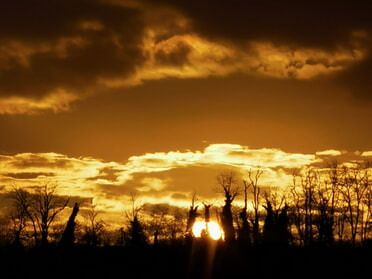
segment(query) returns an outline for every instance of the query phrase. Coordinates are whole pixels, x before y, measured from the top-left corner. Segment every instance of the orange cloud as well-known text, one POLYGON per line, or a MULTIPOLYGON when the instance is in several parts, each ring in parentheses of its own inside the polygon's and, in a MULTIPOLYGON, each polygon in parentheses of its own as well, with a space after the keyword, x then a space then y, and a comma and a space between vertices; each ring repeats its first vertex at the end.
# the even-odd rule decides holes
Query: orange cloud
POLYGON ((38 40, 30 40, 26 37, 2 38, 0 49, 0 71, 5 72, 0 90, 6 97, 0 98, 0 114, 30 114, 47 111, 62 112, 70 109, 70 104, 88 91, 94 93, 109 88, 135 86, 149 80, 157 80, 171 77, 182 79, 230 75, 236 73, 251 75, 259 75, 278 78, 310 79, 322 75, 326 75, 347 70, 353 65, 366 59, 369 54, 368 40, 369 36, 368 31, 350 29, 349 36, 333 49, 311 46, 296 46, 284 41, 279 43, 270 38, 247 37, 240 40, 230 40, 226 38, 210 36, 198 31, 194 21, 180 10, 162 5, 153 5, 136 1, 124 1, 111 0, 107 3, 99 2, 90 4, 97 8, 118 9, 117 19, 107 20, 104 12, 88 19, 82 16, 75 18, 64 17, 65 22, 54 22, 61 28, 57 34, 46 34, 38 40), (121 20, 124 26, 137 26, 133 29, 118 29, 117 23, 121 20), (61 84, 75 93, 67 93, 65 89, 61 89, 61 84), (30 94, 39 97, 29 98, 30 94), (79 75, 78 81, 75 74, 79 75))
POLYGON ((301 48, 295 49, 285 46, 275 46, 269 42, 247 42, 246 50, 231 44, 210 41, 192 33, 181 35, 175 35, 160 41, 156 41, 156 36, 150 29, 143 41, 143 51, 147 58, 146 62, 131 76, 127 78, 100 78, 98 82, 110 87, 131 86, 138 85, 147 80, 154 80, 172 77, 183 79, 188 78, 204 78, 212 76, 226 76, 234 73, 257 74, 278 78, 310 79, 320 75, 329 74, 345 70, 353 64, 367 57, 367 52, 365 48, 341 47, 335 51, 329 51, 311 48, 301 48))
POLYGON ((232 170, 236 172, 240 181, 247 178, 247 171, 259 169, 263 171, 258 185, 262 187, 278 187, 284 189, 292 183, 292 172, 295 168, 300 171, 314 165, 324 163, 323 158, 328 155, 336 156, 345 163, 353 165, 364 156, 370 155, 370 150, 360 154, 330 150, 318 152, 314 154, 288 153, 278 149, 252 149, 246 146, 225 143, 208 145, 204 150, 159 152, 130 157, 126 163, 106 162, 93 158, 71 158, 62 154, 50 153, 22 153, 14 155, 0 155, 0 192, 5 193, 12 190, 13 185, 26 188, 38 185, 44 181, 55 181, 59 186, 58 193, 62 195, 78 196, 91 200, 96 209, 117 216, 130 207, 129 196, 131 192, 137 192, 142 203, 157 203, 162 202, 177 206, 188 206, 190 202, 190 193, 196 189, 202 200, 211 200, 215 203, 218 198, 217 194, 212 190, 216 187, 215 175, 224 170, 232 170))
POLYGON ((362 152, 361 156, 366 157, 372 157, 372 151, 364 151, 366 152, 362 152))
MULTIPOLYGON (((11 40, 7 41, 0 46, 0 69, 8 69, 14 67, 18 65, 24 68, 27 68, 31 66, 30 61, 34 55, 38 55, 49 54, 62 58, 66 58, 72 50, 87 47, 88 41, 79 36, 63 36, 55 40, 43 42, 24 42, 20 40, 11 40)), ((94 23, 89 23, 92 27, 93 24, 94 23)), ((88 23, 85 23, 86 26, 88 23)))
POLYGON ((338 150, 329 149, 329 150, 320 151, 316 152, 317 157, 318 156, 327 155, 334 156, 338 156, 342 154, 342 152, 338 150))
POLYGON ((45 96, 38 99, 37 98, 17 97, 6 97, 0 98, 0 114, 34 114, 46 111, 52 111, 57 113, 70 110, 70 104, 80 98, 79 96, 72 93, 70 93, 63 89, 58 89, 45 96))

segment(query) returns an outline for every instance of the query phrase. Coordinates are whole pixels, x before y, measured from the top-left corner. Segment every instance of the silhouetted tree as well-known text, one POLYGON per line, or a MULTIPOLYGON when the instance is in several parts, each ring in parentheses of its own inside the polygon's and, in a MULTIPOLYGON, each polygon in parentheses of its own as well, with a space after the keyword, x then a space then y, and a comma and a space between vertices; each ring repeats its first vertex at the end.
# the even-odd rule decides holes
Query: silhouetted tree
POLYGON ((315 218, 317 211, 317 206, 316 199, 315 190, 319 181, 318 174, 314 168, 307 167, 301 174, 293 172, 293 184, 290 189, 292 197, 292 203, 290 217, 291 222, 296 228, 298 232, 298 240, 300 245, 309 246, 314 243, 315 235, 316 231, 315 230, 316 225, 315 218))
POLYGON ((164 243, 169 242, 174 243, 181 239, 183 240, 185 225, 185 211, 182 209, 177 207, 171 206, 168 204, 163 203, 161 204, 145 204, 143 207, 144 214, 147 214, 146 221, 143 225, 144 227, 145 234, 149 237, 153 236, 153 242, 156 246, 161 241, 164 243))
POLYGON ((248 201, 248 192, 249 186, 252 184, 248 184, 246 180, 243 180, 244 187, 243 191, 244 195, 244 206, 239 213, 239 218, 241 225, 239 226, 238 233, 238 239, 240 244, 244 247, 251 244, 251 229, 250 225, 248 221, 247 211, 248 201))
POLYGON ((287 210, 288 212, 288 205, 286 204, 280 211, 277 221, 278 240, 278 244, 287 246, 292 238, 289 228, 289 220, 287 210))
POLYGON ((334 236, 333 232, 334 226, 334 216, 335 210, 332 206, 332 200, 334 196, 327 190, 328 184, 320 184, 316 191, 316 201, 318 213, 314 221, 318 229, 318 235, 317 239, 319 244, 325 245, 329 245, 333 244, 334 240, 334 236))
POLYGON ((147 223, 147 230, 151 236, 152 234, 154 238, 154 244, 157 245, 159 240, 159 236, 162 237, 165 233, 165 229, 167 221, 166 217, 169 213, 169 206, 165 204, 157 204, 151 206, 149 216, 149 220, 147 223))
POLYGON ((193 235, 192 230, 196 220, 197 216, 198 218, 197 208, 198 210, 198 205, 195 205, 196 194, 197 193, 193 192, 192 197, 190 208, 188 214, 188 216, 186 228, 186 238, 188 239, 193 237, 193 235))
POLYGON ((248 182, 247 180, 243 180, 244 184, 248 186, 248 185, 252 188, 252 192, 253 198, 252 202, 254 213, 252 224, 253 224, 252 229, 253 240, 254 244, 257 244, 260 237, 260 229, 259 225, 260 217, 259 213, 260 201, 260 194, 261 190, 258 184, 260 178, 263 173, 263 171, 259 169, 255 170, 250 169, 249 171, 248 169, 248 182))
POLYGON ((30 206, 29 204, 30 200, 30 196, 28 192, 18 188, 18 187, 14 186, 12 191, 9 196, 13 201, 13 207, 10 212, 11 226, 11 231, 13 232, 13 236, 12 245, 15 247, 23 247, 22 239, 22 235, 24 230, 27 226, 28 214, 26 209, 30 206))
POLYGON ((209 230, 210 214, 210 208, 212 205, 213 204, 208 204, 205 202, 203 202, 204 208, 204 219, 206 226, 205 232, 207 237, 211 236, 208 234, 210 233, 209 230))
POLYGON ((41 233, 41 245, 46 246, 48 243, 48 236, 49 228, 57 215, 67 206, 69 201, 69 197, 65 198, 60 197, 56 195, 57 184, 51 185, 47 182, 42 186, 37 188, 37 194, 33 203, 28 213, 33 216, 33 220, 36 220, 41 233))
POLYGON ((96 211, 94 206, 89 210, 88 210, 86 215, 85 217, 87 221, 86 225, 85 226, 85 233, 82 238, 83 241, 88 245, 94 247, 100 246, 102 242, 103 235, 105 230, 105 223, 102 219, 97 219, 99 212, 96 211))
POLYGON ((49 229, 56 216, 65 209, 69 201, 69 197, 62 197, 57 195, 56 191, 59 185, 55 184, 51 184, 50 181, 46 181, 43 185, 35 187, 35 193, 32 193, 16 190, 13 197, 16 201, 17 211, 23 215, 27 216, 27 220, 31 222, 33 227, 35 243, 37 246, 39 243, 39 234, 40 236, 40 243, 43 247, 48 244, 49 229))
POLYGON ((275 239, 275 217, 274 212, 272 208, 271 202, 267 201, 267 205, 263 207, 265 208, 267 212, 264 221, 262 237, 262 240, 263 244, 270 244, 274 243, 275 239))
POLYGON ((372 162, 366 160, 365 165, 365 173, 364 177, 363 182, 366 188, 362 201, 363 210, 362 211, 362 218, 361 235, 361 239, 363 243, 367 243, 370 238, 371 240, 372 232, 372 228, 371 224, 372 216, 372 190, 370 174, 370 170, 372 166, 372 162))
POLYGON ((222 209, 221 217, 221 221, 222 227, 224 231, 225 237, 225 242, 229 243, 235 240, 235 229, 233 223, 233 217, 231 207, 232 207, 232 203, 237 195, 239 194, 240 190, 236 183, 237 183, 233 172, 226 172, 220 173, 217 177, 217 181, 219 185, 218 191, 223 193, 225 198, 225 203, 222 209))
POLYGON ((130 213, 127 213, 127 217, 129 221, 128 233, 127 238, 127 243, 132 246, 142 246, 147 243, 147 239, 144 233, 144 231, 143 227, 138 218, 138 213, 142 210, 143 206, 140 206, 136 205, 137 199, 137 193, 131 191, 130 196, 131 208, 130 213))
POLYGON ((274 210, 270 201, 267 201, 267 205, 263 207, 267 210, 267 212, 264 223, 263 228, 262 238, 262 242, 264 245, 275 246, 285 246, 289 244, 290 236, 288 228, 288 224, 289 224, 288 220, 287 211, 288 208, 286 204, 280 211, 274 210))
POLYGON ((174 208, 172 212, 172 216, 167 216, 165 227, 165 234, 169 236, 172 243, 176 243, 180 241, 182 242, 184 237, 184 232, 186 215, 184 210, 179 208, 174 208))
POLYGON ((343 167, 343 186, 341 191, 342 197, 347 209, 346 213, 351 233, 351 242, 353 246, 355 246, 357 237, 360 233, 361 224, 363 223, 362 218, 364 205, 362 201, 365 200, 365 193, 368 193, 367 189, 369 188, 368 177, 368 168, 364 169, 362 165, 359 165, 355 167, 343 167))
POLYGON ((146 244, 146 236, 145 236, 142 224, 140 223, 137 217, 136 215, 132 221, 130 221, 129 234, 128 244, 136 247, 142 246, 146 244))
POLYGON ((61 246, 70 247, 68 246, 73 246, 75 241, 75 225, 76 227, 75 219, 77 215, 79 210, 79 206, 77 202, 75 202, 72 212, 70 216, 66 225, 66 227, 62 235, 62 237, 59 243, 61 246))
MULTIPOLYGON (((327 176, 324 183, 325 189, 319 191, 319 200, 320 210, 321 224, 321 228, 319 229, 320 237, 325 243, 334 243, 335 231, 337 227, 342 227, 345 222, 340 222, 344 218, 337 218, 337 216, 343 216, 342 211, 340 205, 341 182, 339 173, 339 163, 336 159, 329 164, 326 165, 327 170, 327 176), (341 226, 337 225, 341 224, 341 226)), ((340 230, 342 233, 343 235, 343 230, 340 230)))

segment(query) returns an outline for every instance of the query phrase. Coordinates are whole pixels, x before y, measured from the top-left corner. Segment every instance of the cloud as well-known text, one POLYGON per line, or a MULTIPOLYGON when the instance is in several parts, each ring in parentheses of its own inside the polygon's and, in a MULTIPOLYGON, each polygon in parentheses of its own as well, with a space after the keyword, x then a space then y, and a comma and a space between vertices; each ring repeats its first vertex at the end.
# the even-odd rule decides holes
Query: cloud
POLYGON ((6 177, 18 179, 36 179, 48 177, 53 177, 54 175, 53 173, 39 172, 21 172, 19 173, 4 173, 5 178, 6 177))
MULTIPOLYGON (((287 153, 276 149, 252 149, 238 145, 228 144, 214 144, 208 146, 202 151, 172 151, 165 153, 150 153, 139 156, 131 156, 126 163, 106 162, 92 158, 70 158, 62 154, 50 153, 22 153, 11 156, 1 156, 0 161, 2 172, 2 183, 20 183, 25 186, 33 181, 51 178, 65 185, 64 189, 68 190, 70 186, 72 191, 76 191, 85 195, 106 195, 100 192, 110 186, 117 187, 116 194, 128 194, 130 190, 153 191, 168 191, 170 187, 176 189, 178 185, 172 185, 172 181, 167 174, 176 169, 187 169, 193 167, 221 169, 230 168, 245 170, 259 167, 268 169, 280 167, 285 168, 298 168, 320 161, 313 155, 287 153)), ((181 191, 189 191, 192 189, 184 189, 181 191)))
POLYGON ((2 113, 25 113, 43 111, 49 109, 56 112, 64 111, 68 109, 66 105, 82 97, 95 92, 96 80, 100 77, 124 76, 134 71, 135 67, 141 64, 142 56, 140 46, 143 28, 138 10, 129 7, 113 5, 102 1, 57 1, 31 0, 21 5, 12 1, 5 1, 0 12, 0 54, 0 88, 2 113), (66 101, 66 94, 57 96, 61 100, 55 101, 57 91, 71 92, 66 101), (38 108, 35 104, 40 100, 51 104, 38 108), (29 100, 31 105, 27 107, 29 100))
POLYGON ((0 114, 35 114, 47 111, 52 111, 57 113, 70 110, 71 103, 79 99, 79 96, 71 93, 69 93, 62 89, 57 89, 56 91, 42 97, 38 99, 37 98, 17 97, 7 97, 0 98, 0 114))
POLYGON ((350 32, 357 30, 371 30, 372 24, 368 10, 368 1, 358 0, 352 4, 333 1, 323 1, 319 0, 302 2, 291 0, 277 1, 273 0, 255 1, 236 0, 228 4, 221 2, 206 2, 183 0, 177 2, 170 0, 148 0, 147 3, 171 7, 179 11, 189 19, 193 27, 201 36, 210 40, 226 40, 238 43, 244 44, 248 41, 265 41, 269 40, 276 45, 285 45, 303 48, 310 48, 333 49, 340 45, 348 44, 350 32))
POLYGON ((116 164, 110 163, 103 163, 99 160, 90 158, 70 158, 64 155, 55 153, 20 153, 12 156, 3 154, 0 158, 1 177, 0 181, 8 190, 14 185, 21 187, 30 187, 50 180, 54 181, 61 186, 61 194, 67 195, 73 193, 79 194, 84 196, 93 194, 90 191, 95 188, 95 184, 89 178, 96 177, 100 174, 100 170, 105 167, 112 167, 116 164))
POLYGON ((138 193, 139 200, 143 203, 167 203, 174 206, 188 207, 190 203, 190 196, 192 192, 196 191, 199 200, 217 203, 221 198, 215 190, 217 185, 216 177, 223 171, 230 170, 236 173, 238 182, 247 179, 247 171, 261 169, 263 173, 259 182, 260 187, 268 187, 284 189, 292 183, 292 174, 294 169, 300 171, 312 166, 321 166, 325 168, 327 156, 338 156, 340 162, 348 163, 352 165, 370 155, 370 151, 360 153, 332 150, 321 151, 314 154, 290 153, 277 149, 270 149, 266 148, 254 149, 236 144, 209 144, 202 150, 192 150, 148 153, 128 158, 127 162, 106 162, 100 159, 85 157, 75 158, 55 153, 21 153, 13 155, 0 155, 0 194, 5 194, 15 186, 27 189, 53 180, 58 186, 58 194, 79 197, 92 203, 85 206, 94 205, 97 211, 109 213, 113 216, 120 215, 131 206, 129 200, 131 193, 138 193))
POLYGON ((194 78, 205 78, 215 76, 225 76, 236 73, 241 73, 251 75, 258 75, 277 78, 284 78, 309 79, 323 75, 337 73, 364 59, 367 51, 360 49, 342 48, 332 51, 327 51, 319 49, 305 48, 292 49, 286 46, 275 46, 270 42, 260 41, 247 43, 244 48, 235 45, 209 41, 191 33, 184 35, 176 35, 156 43, 155 38, 148 38, 144 46, 147 56, 146 62, 131 76, 119 79, 115 78, 100 79, 101 83, 109 87, 114 87, 138 85, 147 80, 154 80, 168 78, 177 78, 181 79, 194 78))
POLYGON ((338 156, 342 154, 342 152, 338 150, 329 149, 329 150, 320 151, 316 152, 316 155, 319 156, 324 156, 322 155, 327 156, 327 155, 334 156, 338 156))
MULTIPOLYGON (((227 45, 230 49, 239 54, 229 61, 225 74, 237 71, 238 68, 245 73, 257 73, 277 78, 292 78, 305 79, 314 78, 326 74, 333 74, 335 83, 345 86, 353 97, 361 102, 370 101, 370 83, 368 78, 371 73, 372 65, 370 57, 372 25, 368 11, 369 1, 359 0, 352 4, 333 1, 310 1, 305 3, 293 0, 277 1, 273 0, 261 1, 250 1, 238 0, 230 4, 214 2, 212 7, 210 2, 190 1, 149 0, 144 2, 154 5, 163 5, 177 11, 188 19, 191 31, 205 41, 221 45, 227 45), (243 61, 239 67, 231 66, 237 61, 243 61)), ((223 73, 216 70, 217 75, 223 73)))
MULTIPOLYGON (((164 190, 167 186, 167 180, 151 177, 144 177, 141 182, 142 186, 136 188, 140 192, 146 192, 153 191, 158 192, 164 190)), ((164 192, 161 194, 164 195, 164 192)))
POLYGON ((372 151, 364 151, 366 152, 362 152, 361 156, 366 157, 370 157, 371 156, 372 158, 372 151))
MULTIPOLYGON (((85 0, 67 1, 29 0, 21 6, 8 0, 3 3, 0 15, 0 114, 34 114, 48 111, 59 112, 68 111, 73 103, 93 94, 102 94, 113 87, 136 86, 146 81, 168 78, 207 78, 213 76, 225 76, 235 73, 256 74, 277 78, 309 79, 321 75, 347 72, 350 80, 341 78, 354 89, 358 89, 357 78, 362 79, 362 84, 367 84, 365 70, 370 68, 368 57, 371 26, 369 15, 363 7, 363 3, 347 6, 341 3, 333 4, 317 1, 304 4, 288 0, 280 4, 276 1, 248 1, 239 1, 229 5, 214 3, 212 8, 204 3, 192 1, 92 1, 85 0)), ((366 98, 366 93, 356 93, 366 98)))
POLYGON ((265 148, 259 149, 252 149, 240 145, 224 144, 212 144, 206 148, 204 153, 207 158, 213 158, 217 162, 245 167, 276 167, 281 166, 285 168, 290 168, 299 167, 317 162, 319 160, 313 155, 309 154, 287 153, 277 149, 269 149, 265 148))

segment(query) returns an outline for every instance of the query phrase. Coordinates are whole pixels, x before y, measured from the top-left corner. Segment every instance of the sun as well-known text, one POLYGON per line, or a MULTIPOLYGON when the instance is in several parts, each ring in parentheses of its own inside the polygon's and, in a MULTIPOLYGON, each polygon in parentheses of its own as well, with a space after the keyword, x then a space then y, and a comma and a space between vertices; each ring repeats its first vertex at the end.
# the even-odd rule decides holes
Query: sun
POLYGON ((212 239, 216 240, 221 238, 222 236, 223 238, 223 232, 219 225, 215 222, 211 221, 207 223, 203 221, 197 221, 193 226, 192 232, 195 237, 201 237, 203 233, 207 233, 212 239))

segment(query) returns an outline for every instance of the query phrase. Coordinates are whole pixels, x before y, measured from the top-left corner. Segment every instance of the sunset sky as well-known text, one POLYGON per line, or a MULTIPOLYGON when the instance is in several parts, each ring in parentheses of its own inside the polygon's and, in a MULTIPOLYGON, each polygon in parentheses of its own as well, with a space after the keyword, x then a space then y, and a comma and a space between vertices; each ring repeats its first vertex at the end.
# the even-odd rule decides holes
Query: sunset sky
POLYGON ((372 40, 372 20, 368 1, 324 1, 258 0, 254 1, 152 0, 31 0, 25 1, 3 0, 0 13, 0 190, 3 195, 15 185, 21 187, 35 186, 47 180, 59 183, 61 194, 91 199, 97 209, 121 215, 131 192, 137 191, 141 202, 164 203, 189 207, 193 190, 197 193, 198 201, 209 200, 217 204, 222 196, 216 193, 216 175, 226 170, 235 170, 242 179, 248 170, 259 166, 264 170, 260 185, 285 187, 290 184, 293 169, 330 161, 372 160, 372 40))

